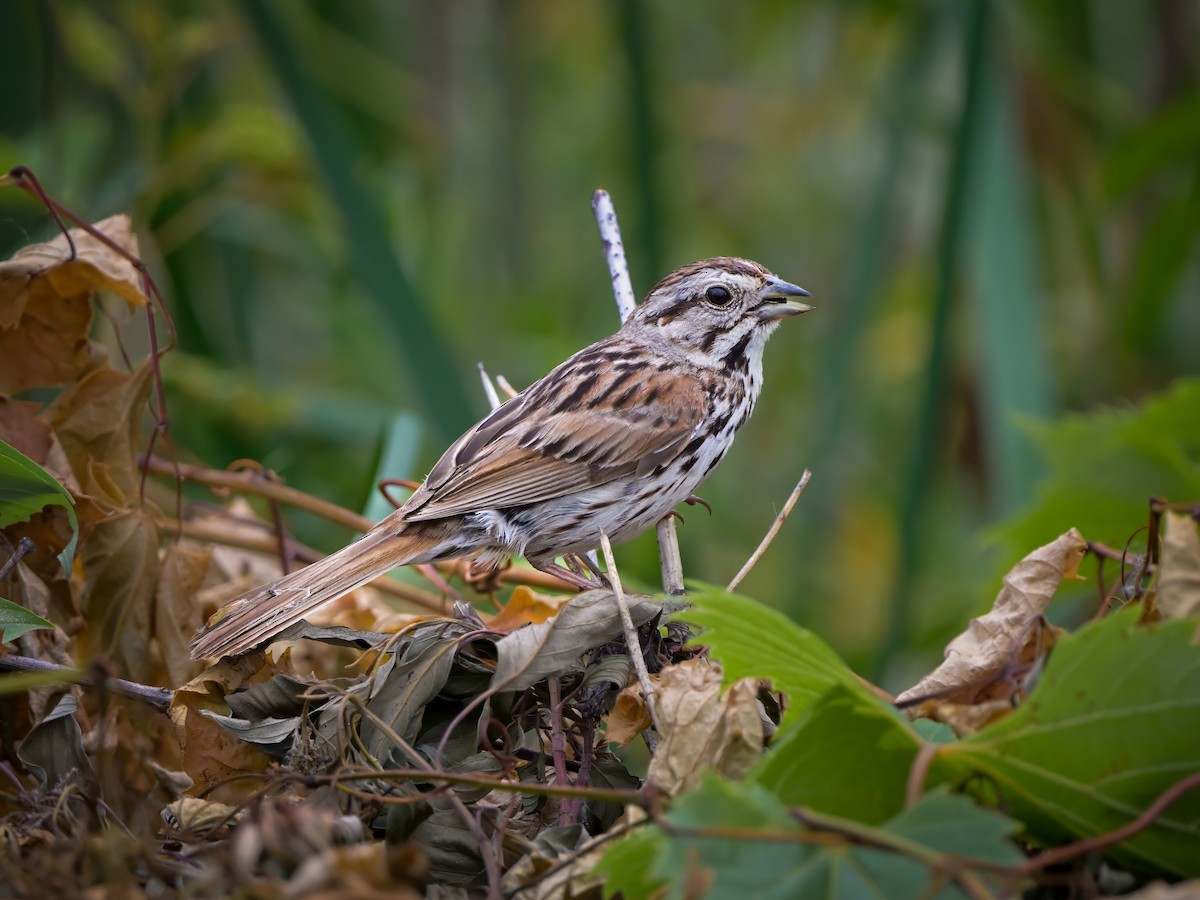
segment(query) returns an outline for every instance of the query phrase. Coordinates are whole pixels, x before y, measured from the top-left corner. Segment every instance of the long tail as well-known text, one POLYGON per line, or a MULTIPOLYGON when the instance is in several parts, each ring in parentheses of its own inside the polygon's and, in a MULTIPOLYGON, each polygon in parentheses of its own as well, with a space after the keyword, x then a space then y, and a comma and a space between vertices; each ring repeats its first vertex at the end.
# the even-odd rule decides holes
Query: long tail
POLYGON ((194 638, 190 648, 192 659, 239 655, 248 652, 322 604, 332 601, 369 582, 395 567, 420 561, 440 540, 430 527, 406 527, 390 518, 383 521, 355 542, 328 556, 274 582, 254 589, 237 598, 216 614, 194 638))

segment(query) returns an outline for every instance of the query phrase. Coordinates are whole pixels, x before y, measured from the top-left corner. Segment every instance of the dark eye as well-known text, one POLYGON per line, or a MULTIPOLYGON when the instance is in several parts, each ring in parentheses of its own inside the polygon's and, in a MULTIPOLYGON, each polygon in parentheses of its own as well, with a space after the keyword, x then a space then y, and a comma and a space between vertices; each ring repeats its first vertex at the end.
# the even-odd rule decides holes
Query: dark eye
POLYGON ((728 305, 732 300, 732 295, 728 289, 719 285, 709 287, 706 291, 705 296, 708 303, 715 306, 722 307, 728 305))

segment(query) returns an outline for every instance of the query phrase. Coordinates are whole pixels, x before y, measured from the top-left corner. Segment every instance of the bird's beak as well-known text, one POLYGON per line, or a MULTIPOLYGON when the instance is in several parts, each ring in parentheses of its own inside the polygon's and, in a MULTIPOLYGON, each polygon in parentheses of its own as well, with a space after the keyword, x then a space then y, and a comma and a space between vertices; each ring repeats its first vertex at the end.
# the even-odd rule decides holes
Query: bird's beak
POLYGON ((793 298, 810 296, 809 292, 798 286, 775 278, 769 278, 761 291, 759 304, 753 308, 760 319, 770 321, 793 316, 812 310, 813 306, 793 298))

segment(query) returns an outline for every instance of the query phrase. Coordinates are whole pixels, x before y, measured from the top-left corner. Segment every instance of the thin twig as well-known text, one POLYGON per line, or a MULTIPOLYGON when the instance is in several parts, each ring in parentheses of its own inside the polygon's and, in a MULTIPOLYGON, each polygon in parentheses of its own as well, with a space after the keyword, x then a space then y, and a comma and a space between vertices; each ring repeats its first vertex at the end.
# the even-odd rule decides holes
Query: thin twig
POLYGON ((938 745, 931 743, 925 743, 920 747, 911 765, 907 781, 905 803, 906 808, 915 805, 920 799, 924 791, 929 769, 938 753, 938 745))
POLYGON ((1039 854, 1017 869, 1015 874, 1023 878, 1047 867, 1124 841, 1153 824, 1156 818, 1178 798, 1200 787, 1200 772, 1195 772, 1164 790, 1139 816, 1122 826, 1107 833, 1074 842, 1039 854))
POLYGON ((600 538, 609 580, 616 598, 621 618, 629 655, 641 686, 646 704, 656 729, 662 731, 655 704, 653 686, 645 662, 637 631, 634 625, 615 562, 610 540, 605 532, 601 530, 600 538))
POLYGON ((757 563, 775 538, 803 492, 811 478, 811 470, 805 469, 799 481, 768 531, 754 552, 741 569, 729 583, 727 590, 731 592, 736 589, 757 563))
MULTIPOLYGON (((81 684, 91 687, 97 687, 97 679, 86 675, 78 669, 34 658, 12 655, 0 656, 0 670, 51 672, 61 675, 64 681, 81 684)), ((164 713, 169 709, 173 694, 171 690, 141 684, 119 678, 105 677, 103 687, 116 694, 142 701, 164 713)))
POLYGON ((14 569, 21 559, 35 548, 34 542, 28 536, 23 536, 19 541, 17 546, 13 552, 0 568, 0 581, 6 578, 12 569, 14 569))
MULTIPOLYGON (((547 678, 549 697, 549 722, 551 734, 551 746, 556 784, 569 784, 566 765, 564 724, 563 719, 563 700, 560 681, 557 675, 552 675, 547 678)), ((571 825, 569 804, 562 803, 559 808, 558 825, 571 825)))
POLYGON ((494 384, 486 371, 482 362, 477 363, 477 365, 483 387, 484 392, 489 404, 490 409, 494 411, 501 405, 501 403, 494 384))
POLYGON ((496 384, 509 400, 516 397, 519 392, 516 388, 512 386, 502 374, 498 374, 495 378, 496 384))

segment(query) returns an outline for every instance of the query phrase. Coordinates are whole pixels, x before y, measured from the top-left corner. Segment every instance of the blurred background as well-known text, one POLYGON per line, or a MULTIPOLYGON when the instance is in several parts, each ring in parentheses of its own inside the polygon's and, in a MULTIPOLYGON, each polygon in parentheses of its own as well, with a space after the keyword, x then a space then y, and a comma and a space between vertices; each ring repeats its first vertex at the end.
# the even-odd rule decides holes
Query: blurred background
MULTIPOLYGON (((733 451, 702 492, 715 512, 684 508, 683 554, 689 577, 724 584, 753 549, 806 466, 815 478, 777 541, 741 589, 815 629, 861 670, 900 688, 939 659, 943 642, 989 605, 1007 565, 1071 526, 1119 548, 1143 521, 1150 492, 1200 500, 1196 435, 1159 468, 1074 466, 1085 487, 1044 503, 1070 459, 1055 461, 1053 435, 1070 426, 1085 448, 1200 368, 1200 59, 1200 7, 1189 0, 1113 4, 1102 0, 800 2, 443 0, 280 3, 50 0, 6 3, 0 38, 0 166, 29 165, 56 198, 88 219, 129 211, 179 332, 165 366, 172 433, 180 457, 219 466, 255 457, 304 490, 382 516, 372 485, 383 475, 420 478, 445 446, 487 410, 476 363, 522 387, 618 324, 589 202, 599 185, 614 195, 639 295, 675 266, 708 255, 748 255, 812 291, 818 312, 784 325, 768 349, 764 398, 733 451)), ((12 190, 0 195, 0 254, 54 234, 36 203, 12 190)), ((658 581, 652 535, 617 551, 626 579, 658 581)), ((300 538, 332 550, 350 535, 294 516, 300 538)), ((138 321, 123 330, 137 349, 138 321)))

